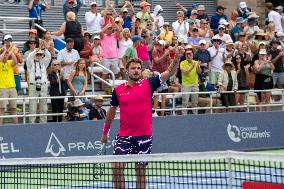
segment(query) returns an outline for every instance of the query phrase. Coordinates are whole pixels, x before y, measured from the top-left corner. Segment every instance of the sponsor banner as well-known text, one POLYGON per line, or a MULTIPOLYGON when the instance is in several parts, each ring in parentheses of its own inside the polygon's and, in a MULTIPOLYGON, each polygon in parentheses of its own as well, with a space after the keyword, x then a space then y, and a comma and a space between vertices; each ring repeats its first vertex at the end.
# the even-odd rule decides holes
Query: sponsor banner
POLYGON ((251 182, 247 181, 243 183, 243 189, 284 189, 284 184, 276 184, 272 183, 260 182, 251 182))
MULTIPOLYGON (((240 113, 220 114, 198 115, 157 117, 153 118, 153 153, 171 153, 186 152, 209 151, 236 150, 271 149, 272 148, 284 148, 284 129, 283 125, 284 117, 284 112, 257 112, 253 113, 240 113)), ((76 122, 18 125, 20 126, 9 125, 0 127, 0 158, 22 158, 45 157, 74 156, 92 156, 97 154, 102 144, 100 140, 102 131, 103 121, 88 121, 86 122, 76 122)), ((117 134, 119 126, 119 120, 115 120, 112 126, 110 134, 110 140, 106 147, 108 154, 111 154, 115 136, 117 134)))

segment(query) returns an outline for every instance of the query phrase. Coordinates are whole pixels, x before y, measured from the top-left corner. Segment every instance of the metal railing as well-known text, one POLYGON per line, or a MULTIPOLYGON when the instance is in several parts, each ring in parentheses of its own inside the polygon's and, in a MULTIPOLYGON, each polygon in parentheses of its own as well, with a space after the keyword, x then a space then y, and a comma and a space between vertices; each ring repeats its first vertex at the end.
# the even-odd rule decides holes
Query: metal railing
MULTIPOLYGON (((213 106, 213 99, 218 97, 219 93, 215 92, 191 92, 169 93, 154 93, 155 96, 163 95, 167 95, 168 99, 172 99, 172 107, 163 109, 156 109, 156 111, 168 111, 172 112, 172 115, 177 115, 177 111, 188 110, 210 110, 211 115, 216 110, 230 108, 245 108, 247 112, 251 112, 251 108, 265 107, 269 106, 270 107, 280 107, 283 112, 284 110, 284 89, 275 89, 271 90, 251 90, 237 91, 237 93, 244 93, 246 97, 245 105, 238 105, 229 107, 225 107, 220 105, 216 106, 213 106), (196 108, 178 107, 175 102, 180 97, 184 94, 205 94, 209 95, 210 102, 210 106, 206 107, 194 107, 196 108), (279 92, 275 95, 281 95, 282 99, 278 103, 262 104, 257 105, 255 104, 250 104, 247 100, 251 93, 260 92, 279 92)), ((7 98, 0 98, 0 100, 15 100, 22 101, 22 113, 18 115, 1 115, 0 118, 10 118, 14 117, 23 118, 23 124, 27 124, 27 118, 35 116, 57 116, 61 115, 65 116, 67 113, 59 113, 33 114, 29 114, 27 110, 27 105, 29 102, 29 100, 50 99, 58 99, 74 97, 74 96, 59 96, 55 97, 47 96, 45 97, 29 97, 7 98)), ((95 97, 97 95, 85 95, 83 96, 76 96, 78 98, 82 97, 91 98, 95 97)), ((108 98, 111 96, 109 95, 102 95, 108 98)), ((226 93, 232 93, 230 92, 223 92, 226 93)), ((119 109, 118 112, 119 114, 119 109)))
POLYGON ((95 81, 94 77, 95 78, 112 88, 116 87, 115 86, 115 76, 113 72, 112 71, 101 64, 97 62, 93 62, 89 68, 89 72, 91 76, 91 80, 92 92, 94 95, 95 91, 95 81), (111 79, 110 81, 112 82, 108 82, 108 81, 103 79, 100 77, 95 73, 94 74, 94 69, 95 69, 94 65, 95 65, 103 69, 104 70, 105 70, 111 75, 111 79))

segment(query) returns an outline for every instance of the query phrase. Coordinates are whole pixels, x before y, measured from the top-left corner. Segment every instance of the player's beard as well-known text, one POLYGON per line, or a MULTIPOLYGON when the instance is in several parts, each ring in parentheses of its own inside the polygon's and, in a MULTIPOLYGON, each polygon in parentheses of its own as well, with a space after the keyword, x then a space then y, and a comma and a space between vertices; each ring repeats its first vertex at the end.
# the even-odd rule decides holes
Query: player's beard
POLYGON ((139 80, 140 78, 141 80, 141 75, 139 74, 135 75, 131 76, 130 75, 128 76, 130 80, 135 81, 135 82, 139 80), (139 78, 138 76, 139 75, 139 78))

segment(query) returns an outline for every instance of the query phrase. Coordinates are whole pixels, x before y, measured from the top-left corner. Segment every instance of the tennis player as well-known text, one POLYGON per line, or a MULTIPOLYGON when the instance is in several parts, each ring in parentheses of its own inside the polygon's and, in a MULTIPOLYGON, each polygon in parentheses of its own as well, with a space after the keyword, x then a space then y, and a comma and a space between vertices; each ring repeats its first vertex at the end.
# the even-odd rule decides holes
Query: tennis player
MULTIPOLYGON (((112 93, 111 106, 107 112, 101 140, 105 144, 107 141, 111 124, 115 116, 117 107, 120 106, 120 125, 119 132, 115 139, 113 154, 115 155, 136 154, 147 154, 151 153, 152 145, 152 96, 155 90, 162 84, 169 79, 169 77, 175 73, 178 65, 180 55, 183 47, 177 49, 177 54, 176 58, 172 60, 166 71, 156 76, 146 79, 142 79, 141 60, 133 58, 128 61, 126 65, 126 70, 129 78, 127 82, 116 87, 112 93)), ((113 163, 113 172, 114 177, 113 179, 115 189, 121 189, 125 188, 124 169, 127 163, 113 163)), ((146 188, 146 163, 141 162, 136 164, 135 171, 136 169, 136 188, 141 189, 146 188)))

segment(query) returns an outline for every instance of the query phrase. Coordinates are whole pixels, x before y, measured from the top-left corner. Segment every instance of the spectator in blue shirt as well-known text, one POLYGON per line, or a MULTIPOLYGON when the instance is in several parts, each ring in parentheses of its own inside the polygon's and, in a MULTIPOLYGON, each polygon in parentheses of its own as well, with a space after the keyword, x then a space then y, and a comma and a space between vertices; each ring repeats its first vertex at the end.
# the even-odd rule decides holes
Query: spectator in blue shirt
POLYGON ((66 0, 64 4, 63 5, 63 10, 64 18, 66 21, 66 16, 67 12, 71 11, 75 13, 77 19, 77 17, 78 13, 82 5, 82 4, 81 0, 77 0, 77 3, 75 3, 75 0, 66 0))
MULTIPOLYGON (((48 3, 47 0, 44 0, 44 3, 40 3, 39 0, 30 0, 30 1, 27 7, 29 11, 29 17, 36 19, 33 21, 31 20, 29 23, 29 28, 31 29, 33 25, 33 22, 38 24, 38 25, 43 26, 42 15, 42 11, 46 11, 50 8, 48 3)), ((38 32, 38 36, 41 38, 43 35, 43 31, 38 28, 36 28, 38 32)))
POLYGON ((223 19, 227 21, 228 21, 227 17, 224 13, 224 11, 226 8, 222 6, 218 6, 216 9, 216 13, 211 17, 211 20, 210 25, 212 30, 216 32, 217 32, 218 27, 219 23, 220 20, 223 19))
POLYGON ((190 18, 191 14, 191 11, 193 10, 197 10, 197 9, 199 5, 198 3, 193 3, 192 5, 192 9, 186 9, 186 8, 179 3, 175 4, 184 12, 187 18, 190 18))
POLYGON ((231 29, 230 34, 231 32, 231 37, 234 43, 236 40, 237 40, 240 33, 243 32, 243 26, 242 26, 244 22, 244 19, 242 17, 238 17, 236 21, 236 25, 231 29))
POLYGON ((129 1, 125 1, 125 3, 123 7, 121 9, 121 16, 123 20, 123 24, 122 27, 125 28, 129 28, 127 29, 131 30, 131 25, 133 16, 135 15, 135 11, 132 5, 129 1), (127 7, 130 7, 131 11, 131 13, 132 14, 128 15, 128 11, 127 7))
POLYGON ((205 40, 200 40, 199 42, 199 46, 197 51, 195 52, 194 56, 194 60, 198 61, 200 63, 201 75, 207 77, 209 72, 209 64, 211 64, 211 56, 209 52, 206 48, 207 48, 207 44, 205 40))

